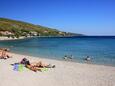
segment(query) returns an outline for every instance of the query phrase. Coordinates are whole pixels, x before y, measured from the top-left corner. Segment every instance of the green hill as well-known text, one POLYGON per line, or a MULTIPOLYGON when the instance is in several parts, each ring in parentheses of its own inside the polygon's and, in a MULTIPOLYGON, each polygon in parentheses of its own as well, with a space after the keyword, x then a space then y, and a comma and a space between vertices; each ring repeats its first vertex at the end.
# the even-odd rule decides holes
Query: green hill
POLYGON ((6 36, 10 37, 10 36, 14 37, 18 37, 17 38, 21 36, 26 36, 24 37, 31 36, 49 36, 47 37, 52 36, 57 36, 55 37, 60 36, 58 37, 63 36, 80 36, 81 34, 70 33, 64 32, 54 29, 46 27, 40 25, 36 25, 29 23, 21 21, 14 20, 5 18, 0 18, 0 36, 6 36))

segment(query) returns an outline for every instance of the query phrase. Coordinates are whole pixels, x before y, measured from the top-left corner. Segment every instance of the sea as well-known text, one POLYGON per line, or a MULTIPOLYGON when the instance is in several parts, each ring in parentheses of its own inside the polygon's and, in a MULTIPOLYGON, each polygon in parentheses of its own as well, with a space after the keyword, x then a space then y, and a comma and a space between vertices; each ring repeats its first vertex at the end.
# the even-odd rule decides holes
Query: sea
POLYGON ((86 58, 88 55, 91 59, 91 62, 89 63, 93 64, 104 65, 111 66, 115 66, 115 36, 79 36, 75 37, 36 37, 24 39, 17 40, 1 41, 0 42, 0 46, 1 48, 5 47, 6 48, 10 48, 11 52, 32 56, 44 58, 54 59, 59 60, 65 60, 63 59, 65 55, 69 56, 72 55, 73 57, 72 61, 81 63, 85 63, 84 58, 86 58))

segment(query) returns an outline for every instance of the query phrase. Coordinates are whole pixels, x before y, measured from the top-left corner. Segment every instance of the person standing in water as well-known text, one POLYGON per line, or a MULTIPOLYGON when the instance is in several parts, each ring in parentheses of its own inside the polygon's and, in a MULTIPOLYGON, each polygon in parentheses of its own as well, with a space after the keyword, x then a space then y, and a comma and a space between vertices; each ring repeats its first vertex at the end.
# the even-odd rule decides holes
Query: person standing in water
POLYGON ((87 61, 91 61, 91 58, 89 56, 85 56, 87 57, 83 60, 87 61))

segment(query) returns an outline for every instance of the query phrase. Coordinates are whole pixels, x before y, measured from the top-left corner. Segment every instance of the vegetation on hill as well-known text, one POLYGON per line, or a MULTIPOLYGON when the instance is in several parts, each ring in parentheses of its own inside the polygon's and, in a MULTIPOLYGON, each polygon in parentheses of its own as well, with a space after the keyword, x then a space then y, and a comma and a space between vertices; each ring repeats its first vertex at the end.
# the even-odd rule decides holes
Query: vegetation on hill
POLYGON ((19 38, 21 36, 26 36, 24 37, 33 36, 49 36, 47 37, 54 36, 60 36, 58 37, 62 36, 60 37, 65 36, 78 36, 82 34, 77 34, 64 32, 54 29, 46 27, 41 26, 39 25, 35 25, 30 23, 14 20, 13 20, 5 18, 0 18, 0 36, 16 37, 19 38))

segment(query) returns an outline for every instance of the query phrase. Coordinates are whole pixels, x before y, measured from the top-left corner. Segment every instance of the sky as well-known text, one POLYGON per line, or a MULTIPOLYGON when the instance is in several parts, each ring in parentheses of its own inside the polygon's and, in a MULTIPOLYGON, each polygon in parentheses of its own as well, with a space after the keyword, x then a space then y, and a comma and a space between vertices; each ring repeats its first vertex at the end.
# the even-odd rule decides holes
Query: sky
POLYGON ((87 35, 115 35, 115 0, 0 0, 0 17, 11 18, 9 19, 19 20, 35 24, 57 29, 63 31, 77 33, 79 33, 87 35))

